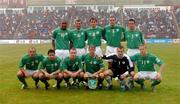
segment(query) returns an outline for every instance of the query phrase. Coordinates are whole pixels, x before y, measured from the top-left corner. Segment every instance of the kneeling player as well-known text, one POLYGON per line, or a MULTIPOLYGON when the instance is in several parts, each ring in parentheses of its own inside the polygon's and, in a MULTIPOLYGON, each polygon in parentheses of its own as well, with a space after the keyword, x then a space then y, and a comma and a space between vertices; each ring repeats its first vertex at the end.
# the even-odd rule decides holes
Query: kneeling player
POLYGON ((159 84, 161 81, 161 74, 164 68, 164 65, 162 61, 158 58, 152 54, 147 52, 146 46, 144 45, 140 45, 139 49, 140 51, 140 53, 135 55, 131 57, 131 60, 136 64, 138 69, 138 73, 136 75, 135 73, 134 79, 137 83, 141 85, 141 89, 145 89, 144 80, 150 80, 152 81, 151 88, 152 86, 152 91, 155 91, 155 86, 159 84), (157 72, 154 67, 155 65, 156 63, 159 67, 160 65, 160 70, 157 72))
POLYGON ((85 55, 84 55, 81 57, 83 62, 84 62, 85 66, 85 71, 84 78, 86 81, 87 83, 87 79, 91 77, 95 77, 98 78, 98 84, 97 84, 99 89, 102 89, 103 85, 104 73, 103 75, 104 67, 103 62, 101 58, 98 57, 95 53, 95 46, 89 46, 89 53, 85 55))
POLYGON ((28 87, 27 82, 26 84, 25 78, 27 78, 31 76, 35 82, 36 89, 37 88, 39 88, 38 84, 39 80, 38 75, 39 75, 38 66, 39 64, 43 59, 44 58, 43 55, 39 54, 36 54, 36 49, 33 47, 32 47, 28 50, 28 54, 24 56, 23 57, 21 60, 20 64, 19 65, 19 69, 20 69, 17 74, 17 76, 20 82, 21 81, 23 84, 21 88, 22 89, 24 89, 28 87))
POLYGON ((59 59, 59 58, 55 56, 55 51, 51 49, 48 52, 48 57, 43 60, 40 65, 40 72, 39 77, 41 81, 45 84, 45 88, 46 90, 49 89, 49 85, 50 86, 48 82, 47 81, 47 80, 54 79, 57 81, 56 86, 57 89, 60 89, 60 83, 61 83, 63 78, 63 74, 61 70, 61 59, 59 59))
POLYGON ((130 76, 131 83, 133 80, 134 73, 133 64, 130 59, 125 53, 124 55, 124 48, 125 47, 121 46, 117 48, 117 52, 114 54, 109 55, 107 56, 103 56, 103 59, 111 60, 112 62, 112 70, 109 70, 111 69, 105 71, 104 74, 106 77, 108 84, 108 89, 111 89, 112 87, 112 80, 107 76, 113 76, 115 78, 117 77, 120 81, 120 86, 123 91, 128 90, 129 88, 129 86, 128 86, 126 81, 125 80, 130 74, 131 78, 130 76))
POLYGON ((79 84, 79 83, 76 82, 77 77, 79 81, 83 78, 82 66, 81 59, 77 56, 76 55, 76 50, 75 48, 71 48, 69 53, 70 53, 69 57, 66 57, 63 62, 64 78, 65 81, 68 87, 69 87, 70 84, 69 79, 72 78, 73 78, 73 81, 71 85, 77 85, 78 88, 79 84))

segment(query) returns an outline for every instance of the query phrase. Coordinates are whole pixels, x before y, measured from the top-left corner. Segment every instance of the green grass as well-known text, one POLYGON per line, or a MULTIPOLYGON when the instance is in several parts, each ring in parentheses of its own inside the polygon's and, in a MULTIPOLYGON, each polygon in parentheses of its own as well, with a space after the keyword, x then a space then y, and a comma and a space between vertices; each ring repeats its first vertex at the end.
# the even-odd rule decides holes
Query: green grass
MULTIPOLYGON (((157 92, 153 93, 150 88, 150 83, 146 81, 147 85, 147 90, 143 91, 139 91, 139 86, 137 85, 132 91, 128 92, 120 92, 118 86, 117 82, 114 82, 115 87, 110 91, 106 90, 98 91, 99 90, 93 91, 88 91, 82 88, 80 89, 67 89, 63 87, 60 91, 52 88, 48 91, 44 90, 44 85, 40 82, 41 88, 40 90, 36 90, 34 87, 33 81, 30 79, 27 80, 31 89, 24 90, 20 90, 21 83, 17 79, 16 74, 18 70, 18 64, 20 59, 22 55, 26 53, 28 48, 33 45, 0 45, 0 104, 43 104, 47 103, 52 104, 58 103, 63 104, 100 104, 98 103, 105 104, 127 104, 131 103, 146 104, 178 104, 180 101, 180 53, 179 55, 180 49, 180 44, 151 44, 147 46, 149 51, 155 54, 163 60, 166 64, 166 66, 163 75, 163 81, 157 88, 157 92)), ((49 44, 45 44, 41 45, 34 45, 40 53, 46 54, 47 50, 51 47, 49 44)), ((51 84, 55 83, 51 80, 51 84)))

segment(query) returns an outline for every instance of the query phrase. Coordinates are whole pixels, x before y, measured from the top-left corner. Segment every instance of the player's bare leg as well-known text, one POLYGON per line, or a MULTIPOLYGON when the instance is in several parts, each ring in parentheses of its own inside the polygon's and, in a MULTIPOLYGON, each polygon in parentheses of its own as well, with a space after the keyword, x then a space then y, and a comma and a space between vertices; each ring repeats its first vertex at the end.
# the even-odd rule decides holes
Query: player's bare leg
POLYGON ((28 86, 26 80, 25 82, 25 77, 26 79, 29 75, 24 71, 26 70, 20 70, 19 72, 18 70, 17 76, 19 80, 23 85, 22 85, 21 89, 26 89, 28 86))
POLYGON ((48 85, 50 84, 46 81, 50 79, 50 76, 46 76, 44 73, 40 72, 39 74, 39 78, 45 85, 45 89, 48 90, 50 85, 48 85))

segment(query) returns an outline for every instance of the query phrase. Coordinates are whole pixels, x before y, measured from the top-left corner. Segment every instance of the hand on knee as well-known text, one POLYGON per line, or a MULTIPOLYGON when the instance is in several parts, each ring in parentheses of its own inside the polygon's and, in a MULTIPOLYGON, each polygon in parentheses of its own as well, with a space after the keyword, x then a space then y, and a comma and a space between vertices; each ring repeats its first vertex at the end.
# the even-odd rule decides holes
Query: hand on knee
POLYGON ((43 79, 45 77, 43 73, 40 73, 39 76, 40 79, 43 79))
POLYGON ((131 71, 130 74, 132 77, 135 76, 135 72, 133 71, 131 71))
POLYGON ((100 72, 99 77, 103 79, 104 77, 104 75, 105 74, 101 73, 100 72))
POLYGON ((132 79, 137 80, 139 79, 138 74, 135 74, 134 78, 132 79))
POLYGON ((156 80, 161 81, 162 79, 161 74, 157 73, 156 78, 156 80))

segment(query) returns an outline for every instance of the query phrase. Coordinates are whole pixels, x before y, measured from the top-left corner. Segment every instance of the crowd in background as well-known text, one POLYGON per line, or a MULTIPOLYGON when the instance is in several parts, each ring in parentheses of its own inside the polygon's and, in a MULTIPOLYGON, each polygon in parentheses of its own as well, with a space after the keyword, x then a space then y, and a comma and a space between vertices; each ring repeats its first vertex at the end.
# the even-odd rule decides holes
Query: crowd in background
POLYGON ((158 8, 152 8, 142 9, 134 8, 132 9, 125 9, 123 15, 124 13, 124 17, 125 25, 126 25, 129 18, 134 18, 137 22, 138 27, 141 29, 144 34, 146 34, 146 37, 153 38, 176 38, 177 33, 176 30, 176 25, 174 24, 173 15, 171 11, 156 9, 158 8))
POLYGON ((117 23, 125 27, 126 29, 128 19, 133 18, 137 21, 137 25, 142 31, 145 35, 146 38, 176 38, 177 36, 177 25, 176 25, 174 20, 173 13, 174 13, 180 28, 180 9, 175 9, 177 10, 171 11, 163 10, 150 8, 146 9, 140 9, 136 8, 113 11, 109 11, 104 9, 96 11, 91 9, 81 9, 73 7, 67 9, 45 10, 41 9, 35 10, 29 14, 26 10, 22 13, 7 13, 5 14, 1 13, 0 16, 0 39, 50 39, 52 30, 57 27, 59 22, 64 19, 68 20, 69 28, 73 28, 73 24, 75 19, 81 19, 82 21, 82 27, 84 28, 88 28, 89 26, 89 19, 92 17, 96 17, 98 20, 98 24, 103 27, 108 24, 108 19, 110 15, 114 15, 117 19, 117 23))

